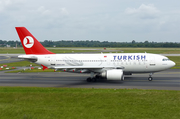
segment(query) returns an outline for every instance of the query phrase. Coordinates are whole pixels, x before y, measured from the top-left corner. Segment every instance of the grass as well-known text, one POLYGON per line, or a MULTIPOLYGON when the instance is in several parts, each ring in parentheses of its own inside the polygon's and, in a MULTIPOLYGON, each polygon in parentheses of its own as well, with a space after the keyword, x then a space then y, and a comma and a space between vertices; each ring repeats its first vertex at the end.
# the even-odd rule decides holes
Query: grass
MULTIPOLYGON (((46 72, 54 72, 54 69, 48 69, 42 70, 44 69, 40 69, 34 68, 36 69, 32 69, 18 70, 8 71, 4 73, 20 73, 18 72, 25 73, 33 73, 46 72)), ((55 72, 61 72, 59 70, 55 72)))
POLYGON ((120 49, 124 51, 124 53, 145 53, 143 52, 158 54, 180 54, 180 48, 122 48, 120 49))
POLYGON ((25 53, 23 49, 24 48, 2 48, 1 46, 0 50, 0 54, 22 54, 23 53, 24 54, 25 53))
MULTIPOLYGON (((142 53, 147 52, 147 53, 164 54, 180 54, 180 48, 107 48, 107 50, 103 50, 103 48, 94 47, 90 48, 86 48, 80 47, 82 48, 76 47, 78 48, 74 47, 65 47, 67 48, 62 47, 58 48, 58 47, 56 48, 46 48, 50 51, 56 53, 71 53, 88 52, 100 52, 98 53, 103 52, 117 52, 122 53, 120 52, 129 53, 142 53)), ((0 54, 25 54, 25 52, 24 52, 23 48, 0 48, 0 54)))
POLYGON ((14 67, 3 67, 5 68, 0 68, 0 71, 13 70, 17 68, 14 67))
POLYGON ((9 67, 26 67, 31 65, 34 66, 41 66, 34 63, 32 63, 28 61, 21 61, 19 62, 6 63, 0 64, 0 66, 5 65, 7 65, 9 67))
POLYGON ((88 119, 92 118, 103 119, 117 119, 121 118, 128 119, 137 119, 141 118, 156 119, 179 119, 180 115, 179 111, 180 109, 180 91, 172 91, 150 90, 128 89, 90 89, 68 88, 38 88, 10 87, 0 87, 0 117, 4 119, 40 119, 64 118, 75 119, 82 119, 86 118, 88 119))
MULTIPOLYGON (((46 48, 50 51, 56 53, 72 53, 87 52, 99 52, 97 51, 101 52, 98 50, 87 50, 89 49, 85 50, 82 50, 78 48, 46 48)), ((25 54, 24 50, 22 49, 24 48, 0 48, 0 54, 25 54)), ((85 49, 87 48, 82 48, 85 49)))

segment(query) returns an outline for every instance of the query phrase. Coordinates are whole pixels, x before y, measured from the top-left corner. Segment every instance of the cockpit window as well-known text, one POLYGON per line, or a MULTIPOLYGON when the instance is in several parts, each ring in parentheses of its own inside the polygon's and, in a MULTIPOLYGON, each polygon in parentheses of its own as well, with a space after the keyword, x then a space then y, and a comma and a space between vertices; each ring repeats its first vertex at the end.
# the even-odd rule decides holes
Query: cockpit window
POLYGON ((162 61, 170 61, 170 60, 166 58, 167 59, 163 58, 165 59, 162 59, 162 61))

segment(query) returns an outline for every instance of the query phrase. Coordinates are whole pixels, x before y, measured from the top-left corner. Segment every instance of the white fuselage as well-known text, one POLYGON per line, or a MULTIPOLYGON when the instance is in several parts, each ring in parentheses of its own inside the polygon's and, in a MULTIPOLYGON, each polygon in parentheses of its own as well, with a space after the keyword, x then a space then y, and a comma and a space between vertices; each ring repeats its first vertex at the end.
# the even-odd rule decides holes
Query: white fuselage
POLYGON ((87 69, 91 68, 91 71, 96 72, 102 72, 104 67, 105 68, 111 67, 118 68, 122 68, 123 72, 136 73, 146 73, 151 72, 151 73, 160 71, 165 70, 174 66, 175 64, 174 62, 170 60, 166 57, 161 55, 145 53, 113 53, 109 54, 60 54, 40 55, 24 55, 20 56, 21 58, 26 57, 37 57, 37 61, 35 63, 42 65, 44 65, 50 68, 52 67, 56 69, 65 69, 67 68, 74 69, 78 68, 87 69))

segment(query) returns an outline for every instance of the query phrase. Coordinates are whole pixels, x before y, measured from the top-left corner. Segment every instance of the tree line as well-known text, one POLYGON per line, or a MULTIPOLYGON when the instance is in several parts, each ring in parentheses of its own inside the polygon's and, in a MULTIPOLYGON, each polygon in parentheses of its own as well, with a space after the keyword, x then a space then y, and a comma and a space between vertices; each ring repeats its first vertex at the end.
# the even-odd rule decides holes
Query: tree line
MULTIPOLYGON (((147 41, 141 42, 137 42, 134 40, 131 42, 117 42, 101 41, 103 42, 90 40, 82 41, 70 41, 64 40, 58 41, 46 40, 40 43, 46 47, 152 47, 157 48, 155 47, 174 48, 180 48, 180 42, 151 42, 147 41)), ((0 40, 0 47, 22 47, 22 45, 20 41, 10 41, 0 40)))

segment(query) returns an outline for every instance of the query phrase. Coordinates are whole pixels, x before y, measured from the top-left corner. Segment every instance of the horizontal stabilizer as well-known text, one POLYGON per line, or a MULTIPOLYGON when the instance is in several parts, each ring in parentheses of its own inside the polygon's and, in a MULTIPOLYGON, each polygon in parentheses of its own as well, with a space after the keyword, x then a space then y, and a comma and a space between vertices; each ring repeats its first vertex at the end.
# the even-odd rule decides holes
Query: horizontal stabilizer
POLYGON ((32 62, 35 62, 39 59, 35 56, 31 55, 19 55, 18 57, 19 59, 23 59, 28 60, 32 62))

